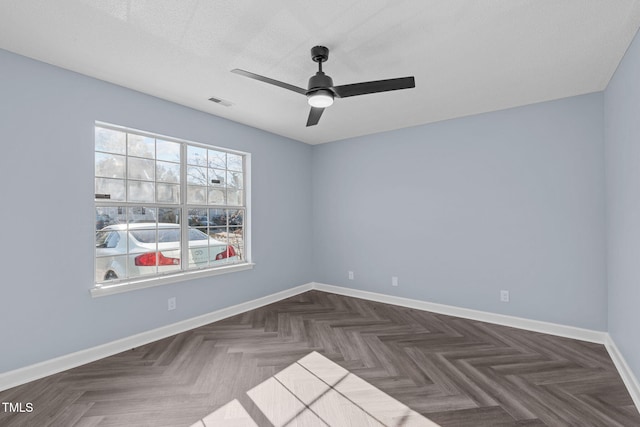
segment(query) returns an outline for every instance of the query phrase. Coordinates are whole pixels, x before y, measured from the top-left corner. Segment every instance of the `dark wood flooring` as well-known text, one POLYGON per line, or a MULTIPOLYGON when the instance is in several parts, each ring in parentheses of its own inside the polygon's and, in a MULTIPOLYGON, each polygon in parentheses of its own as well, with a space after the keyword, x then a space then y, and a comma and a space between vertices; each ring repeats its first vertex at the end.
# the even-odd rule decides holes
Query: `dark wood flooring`
POLYGON ((311 291, 300 295, 30 383, 0 393, 0 402, 31 402, 34 408, 32 413, 5 413, 0 405, 0 426, 188 426, 236 398, 259 425, 272 425, 245 393, 252 388, 312 351, 316 351, 441 426, 640 426, 640 416, 604 347, 600 345, 316 291, 311 291))

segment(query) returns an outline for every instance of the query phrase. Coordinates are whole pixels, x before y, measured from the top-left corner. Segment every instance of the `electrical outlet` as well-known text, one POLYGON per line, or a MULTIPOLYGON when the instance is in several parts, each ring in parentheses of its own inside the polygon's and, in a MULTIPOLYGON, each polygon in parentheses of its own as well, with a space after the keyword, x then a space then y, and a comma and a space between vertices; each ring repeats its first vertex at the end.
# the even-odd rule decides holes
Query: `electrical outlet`
POLYGON ((501 290, 500 293, 500 301, 503 302, 508 302, 510 301, 510 297, 509 292, 508 290, 501 290))
POLYGON ((398 277, 394 276, 393 275, 391 284, 393 287, 397 287, 398 285, 398 277))
POLYGON ((174 297, 172 297, 168 299, 168 309, 169 311, 177 309, 176 308, 176 298, 174 297))
POLYGON ((354 280, 354 272, 352 271, 348 271, 348 276, 349 280, 354 280))

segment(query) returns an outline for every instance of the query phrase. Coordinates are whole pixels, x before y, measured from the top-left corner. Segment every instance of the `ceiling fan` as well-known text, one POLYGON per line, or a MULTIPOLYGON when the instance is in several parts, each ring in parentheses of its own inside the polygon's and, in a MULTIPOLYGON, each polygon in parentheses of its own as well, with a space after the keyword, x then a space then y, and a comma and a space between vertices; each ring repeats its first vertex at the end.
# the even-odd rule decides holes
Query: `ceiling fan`
POLYGON ((412 88, 416 87, 414 76, 365 82, 337 86, 333 85, 332 78, 324 73, 322 69, 322 63, 328 61, 329 49, 323 46, 316 46, 311 49, 311 56, 313 61, 318 63, 318 70, 314 76, 310 77, 307 89, 302 88, 240 69, 233 69, 231 72, 293 91, 306 96, 311 107, 306 126, 313 126, 317 124, 325 109, 333 104, 335 97, 341 98, 374 93, 412 88))

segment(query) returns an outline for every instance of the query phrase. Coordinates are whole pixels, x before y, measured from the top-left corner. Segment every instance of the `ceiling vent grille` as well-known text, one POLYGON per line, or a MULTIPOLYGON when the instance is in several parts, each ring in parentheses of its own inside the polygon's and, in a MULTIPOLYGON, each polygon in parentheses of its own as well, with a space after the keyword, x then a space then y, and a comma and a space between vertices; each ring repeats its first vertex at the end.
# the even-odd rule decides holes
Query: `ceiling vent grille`
POLYGON ((208 99, 208 100, 213 102, 217 104, 224 105, 222 106, 228 107, 232 105, 232 103, 226 100, 220 98, 212 97, 208 99))

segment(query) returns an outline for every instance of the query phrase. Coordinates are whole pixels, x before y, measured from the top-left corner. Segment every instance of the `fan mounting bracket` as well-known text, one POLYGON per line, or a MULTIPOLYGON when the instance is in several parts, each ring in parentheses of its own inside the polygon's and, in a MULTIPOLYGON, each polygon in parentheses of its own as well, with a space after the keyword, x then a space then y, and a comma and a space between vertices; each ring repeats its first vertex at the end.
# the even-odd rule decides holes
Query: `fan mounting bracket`
POLYGON ((329 49, 327 47, 321 46, 314 46, 311 50, 311 56, 313 61, 316 62, 320 63, 325 62, 328 60, 329 53, 329 49))

